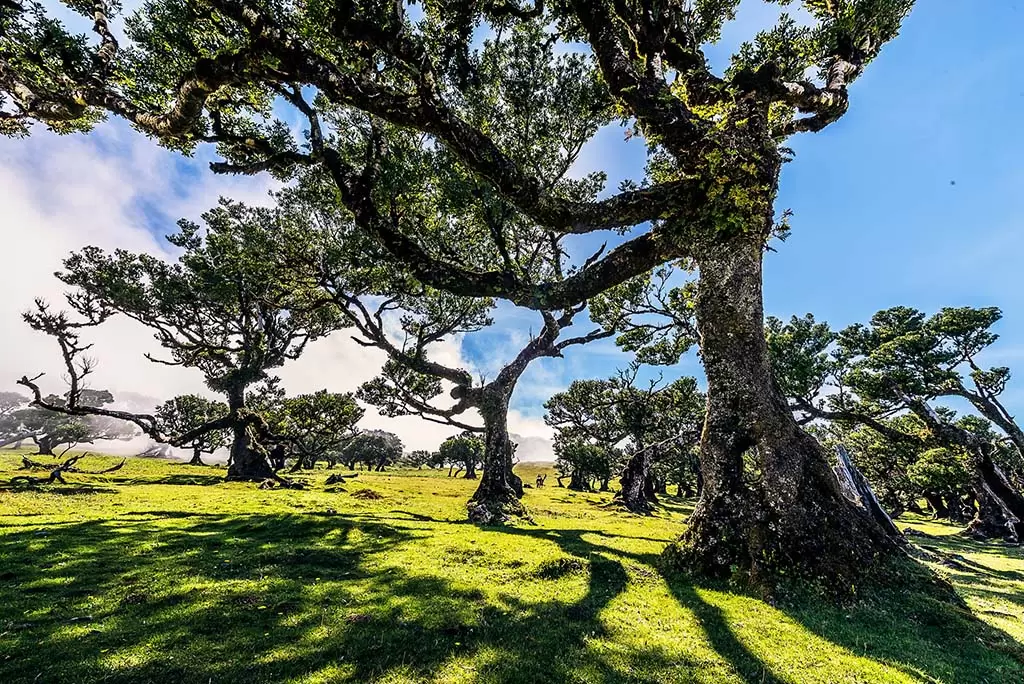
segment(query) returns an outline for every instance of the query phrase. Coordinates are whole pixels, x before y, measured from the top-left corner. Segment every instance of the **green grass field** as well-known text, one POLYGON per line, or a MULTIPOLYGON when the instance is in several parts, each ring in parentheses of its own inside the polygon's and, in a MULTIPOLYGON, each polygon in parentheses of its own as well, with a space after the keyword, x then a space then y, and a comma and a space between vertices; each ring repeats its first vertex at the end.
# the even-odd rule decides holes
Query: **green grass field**
MULTIPOLYGON (((68 475, 69 483, 34 491, 10 484, 21 455, 6 450, 0 453, 0 682, 170 682, 174 684, 238 682, 1024 682, 1024 554, 1021 550, 969 542, 953 536, 957 528, 916 520, 900 521, 932 536, 914 539, 931 550, 935 571, 952 582, 964 603, 959 606, 933 598, 935 592, 891 591, 842 607, 808 601, 779 608, 720 586, 699 586, 658 571, 659 552, 683 530, 688 504, 668 499, 657 515, 640 519, 607 506, 609 494, 577 494, 552 486, 527 492, 525 500, 537 524, 483 529, 464 523, 464 503, 476 483, 429 471, 364 473, 343 488, 324 488, 325 470, 309 476, 308 491, 257 490, 252 484, 222 483, 223 470, 135 458, 109 476, 68 475)), ((90 470, 114 463, 113 459, 90 456, 79 465, 90 470)), ((530 482, 540 467, 526 464, 519 471, 530 482)))

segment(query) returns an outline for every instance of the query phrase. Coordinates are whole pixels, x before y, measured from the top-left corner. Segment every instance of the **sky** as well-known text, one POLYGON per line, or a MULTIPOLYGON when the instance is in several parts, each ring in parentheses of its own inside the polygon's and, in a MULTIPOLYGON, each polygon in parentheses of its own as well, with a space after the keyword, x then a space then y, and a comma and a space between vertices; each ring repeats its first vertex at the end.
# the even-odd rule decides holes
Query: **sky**
MULTIPOLYGON (((903 304, 932 312, 943 306, 999 306, 1005 315, 995 330, 1002 336, 985 360, 1013 368, 1024 359, 1024 269, 1019 265, 1024 249, 1024 75, 1017 65, 1024 63, 1024 1, 976 0, 967 11, 963 2, 919 2, 901 32, 851 89, 850 112, 823 132, 792 138, 795 159, 784 168, 776 209, 791 209, 793 236, 765 258, 765 313, 781 317, 810 312, 837 328, 869 318, 877 310, 903 304)), ((69 252, 89 244, 171 256, 163 239, 180 216, 195 219, 222 195, 253 203, 266 203, 273 184, 268 177, 227 178, 209 173, 210 149, 188 159, 159 148, 121 123, 112 120, 89 134, 59 138, 40 130, 26 140, 0 139, 0 241, 4 259, 0 279, 0 390, 15 389, 16 378, 45 371, 44 390, 60 391, 59 357, 54 344, 22 323, 20 316, 38 296, 60 305, 62 286, 51 274, 69 252)), ((530 366, 514 394, 509 429, 523 439, 522 460, 547 459, 551 431, 543 422, 543 401, 577 378, 608 377, 631 360, 608 340, 569 350, 564 359, 543 359, 530 366)), ((198 372, 156 365, 142 355, 159 349, 149 333, 134 323, 115 318, 94 332, 95 386, 163 398, 186 392, 206 392, 198 372)), ((291 394, 317 390, 350 391, 376 374, 384 354, 355 345, 343 331, 311 345, 304 356, 281 369, 283 384, 291 394)), ((432 355, 491 378, 540 327, 539 314, 503 304, 494 327, 482 333, 446 340, 432 355)), ((607 171, 610 190, 625 178, 641 178, 645 151, 641 140, 626 141, 621 127, 602 130, 584 150, 574 172, 607 171)), ((779 8, 749 0, 707 55, 720 68, 737 45, 778 16, 779 8)), ((415 418, 385 419, 370 409, 362 426, 395 431, 410 449, 434 447, 453 430, 415 418)), ((1024 408, 1024 376, 1012 380, 1005 396, 1011 412, 1024 408)), ((701 375, 699 363, 691 356, 665 375, 701 375)))

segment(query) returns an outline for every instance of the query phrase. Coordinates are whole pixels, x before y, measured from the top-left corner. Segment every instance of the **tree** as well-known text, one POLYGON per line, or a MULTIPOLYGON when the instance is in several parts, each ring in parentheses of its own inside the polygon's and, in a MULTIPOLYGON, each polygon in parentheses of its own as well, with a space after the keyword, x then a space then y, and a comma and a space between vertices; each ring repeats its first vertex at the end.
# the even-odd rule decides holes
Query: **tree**
POLYGON ((420 449, 422 450, 416 450, 403 454, 400 463, 405 466, 412 468, 421 469, 425 466, 429 468, 438 467, 439 459, 436 453, 420 449))
POLYGON ((762 260, 767 240, 778 231, 773 207, 788 137, 821 130, 840 119, 849 107, 849 87, 896 34, 913 0, 803 0, 810 26, 787 17, 743 45, 724 74, 712 73, 702 49, 717 40, 736 2, 671 3, 656 11, 637 3, 585 0, 519 6, 513 3, 428 0, 414 17, 403 3, 365 1, 266 6, 249 0, 146 4, 126 27, 132 49, 121 49, 109 23, 113 15, 106 2, 78 10, 92 17, 97 41, 75 38, 41 11, 7 12, 0 27, 4 129, 23 135, 34 120, 60 131, 85 130, 106 114, 122 117, 168 146, 190 152, 199 142, 215 142, 224 158, 216 172, 291 174, 298 165, 325 169, 353 220, 426 285, 461 296, 498 297, 541 310, 565 309, 666 262, 692 258, 702 277, 695 307, 708 383, 708 409, 701 449, 705 489, 683 539, 671 554, 676 562, 703 574, 726 575, 739 568, 767 589, 780 577, 812 577, 843 588, 892 549, 880 528, 843 499, 822 448, 798 426, 772 376, 763 331, 762 260), (559 235, 642 228, 613 250, 577 260, 572 275, 543 282, 520 280, 514 259, 497 259, 484 268, 462 258, 486 244, 502 250, 505 235, 484 233, 462 250, 444 251, 420 240, 454 195, 433 181, 450 167, 472 177, 509 211, 559 235), (602 199, 580 199, 542 181, 544 168, 571 166, 587 140, 611 120, 625 123, 649 145, 646 177, 602 199), (280 97, 308 121, 305 142, 297 141, 272 109, 280 97), (472 48, 481 23, 495 30, 480 50, 472 48), (755 484, 743 476, 749 465, 762 474, 755 484))
POLYGON ((20 420, 15 414, 18 409, 23 408, 30 402, 28 398, 16 392, 5 391, 0 393, 0 447, 4 447, 10 444, 20 445, 21 442, 32 437, 31 433, 22 425, 20 420))
MULTIPOLYGON (((965 345, 950 343, 949 333, 938 330, 923 313, 903 306, 877 312, 868 325, 856 324, 834 334, 827 324, 816 322, 812 316, 795 317, 787 324, 772 318, 767 322, 766 335, 776 372, 801 423, 824 419, 847 425, 864 425, 879 434, 889 445, 898 444, 916 454, 938 447, 964 454, 973 475, 972 493, 979 506, 969 528, 977 536, 1003 535, 1020 537, 1020 520, 1024 520, 1024 500, 995 460, 999 453, 998 440, 986 421, 968 415, 958 420, 954 411, 933 404, 942 396, 959 395, 963 384, 957 368, 963 364, 965 345)), ((974 344, 986 337, 977 335, 974 344)), ((937 507, 950 507, 936 501, 937 507)))
POLYGON ((341 458, 350 469, 354 469, 357 463, 361 463, 368 469, 383 471, 386 466, 396 463, 400 460, 403 452, 403 444, 400 438, 395 434, 380 430, 371 430, 359 433, 349 441, 342 449, 340 453, 341 458))
POLYGON ((596 479, 600 491, 608 491, 611 478, 616 470, 622 464, 623 456, 621 450, 591 442, 572 436, 569 432, 556 436, 554 447, 556 458, 556 467, 559 472, 559 482, 567 475, 570 480, 568 489, 578 491, 593 491, 596 479))
POLYGON ((225 200, 204 215, 205 232, 197 224, 181 220, 178 232, 166 238, 182 251, 176 263, 167 263, 154 256, 117 251, 110 255, 92 246, 68 257, 58 277, 73 288, 66 299, 81 320, 74 322, 65 313, 53 314, 43 303, 25 319, 34 328, 57 338, 71 383, 66 407, 44 401, 32 379, 24 378, 19 382, 33 391, 38 406, 75 415, 101 415, 133 421, 151 438, 181 447, 205 433, 227 428, 232 434, 227 479, 259 480, 274 476, 260 441, 267 439, 265 424, 246 404, 246 389, 266 380, 272 370, 299 356, 307 343, 342 325, 333 307, 295 285, 281 268, 278 221, 274 211, 264 208, 252 208, 225 200), (156 363, 200 369, 209 388, 226 396, 228 413, 182 434, 166 435, 154 416, 103 410, 80 395, 81 378, 93 369, 80 361, 87 347, 79 344, 81 330, 98 325, 118 313, 150 328, 170 358, 149 358, 156 363))
POLYGON ((895 307, 875 313, 868 325, 857 324, 840 331, 836 339, 844 356, 851 360, 847 381, 862 400, 884 411, 909 411, 924 423, 940 446, 966 451, 972 464, 973 490, 979 508, 968 529, 976 535, 986 537, 1005 534, 1014 539, 1024 538, 1024 497, 1005 476, 995 459, 997 439, 988 421, 968 416, 954 422, 953 411, 943 411, 933 406, 934 400, 943 396, 973 395, 975 407, 997 417, 1013 431, 1014 421, 999 404, 997 397, 1010 373, 1004 368, 983 371, 974 360, 975 355, 996 338, 986 330, 998 317, 993 310, 944 309, 929 320, 919 311, 905 307, 895 307), (968 390, 957 368, 967 364, 975 378, 975 391, 968 390))
POLYGON ((466 432, 461 434, 447 438, 439 447, 438 453, 443 462, 458 465, 460 470, 465 470, 464 479, 477 479, 476 466, 484 459, 485 443, 471 432, 466 432))
MULTIPOLYGON (((195 429, 224 416, 229 412, 227 405, 222 402, 213 401, 199 395, 189 394, 176 397, 165 402, 156 408, 156 415, 164 431, 173 434, 184 434, 193 433, 195 429)), ((225 430, 212 430, 195 435, 189 443, 181 444, 182 447, 194 451, 189 465, 203 465, 202 453, 212 453, 217 449, 227 445, 227 435, 225 430)))
POLYGON ((366 412, 356 401, 352 393, 329 393, 325 389, 317 392, 284 399, 280 406, 282 426, 280 430, 295 453, 296 459, 293 469, 314 467, 316 461, 323 458, 333 464, 346 445, 357 436, 356 425, 366 412))
MULTIPOLYGON (((35 443, 41 455, 55 455, 54 450, 65 444, 64 453, 80 443, 89 443, 102 439, 125 439, 134 435, 131 426, 122 421, 91 416, 69 416, 32 405, 21 408, 13 408, 0 418, 11 436, 6 441, 14 442, 29 438, 35 443)), ((85 389, 82 393, 83 399, 93 404, 102 406, 113 402, 113 397, 109 391, 85 389)), ((66 405, 66 397, 49 395, 44 399, 47 403, 58 406, 66 405)))
MULTIPOLYGON (((695 379, 686 377, 664 385, 656 378, 644 388, 637 386, 638 364, 610 379, 574 381, 566 391, 555 395, 544 405, 547 410, 545 421, 558 430, 564 454, 559 456, 568 466, 575 462, 595 467, 599 453, 607 459, 621 455, 619 448, 625 446, 629 457, 622 470, 621 489, 618 496, 627 509, 639 513, 648 512, 656 497, 654 464, 686 453, 688 446, 696 443, 703 414, 703 395, 697 390, 695 379), (596 446, 599 450, 581 449, 581 444, 596 446)), ((589 488, 584 470, 570 482, 570 487, 589 488)), ((608 470, 619 464, 607 463, 608 470)), ((607 489, 607 480, 603 480, 603 489, 607 489)))

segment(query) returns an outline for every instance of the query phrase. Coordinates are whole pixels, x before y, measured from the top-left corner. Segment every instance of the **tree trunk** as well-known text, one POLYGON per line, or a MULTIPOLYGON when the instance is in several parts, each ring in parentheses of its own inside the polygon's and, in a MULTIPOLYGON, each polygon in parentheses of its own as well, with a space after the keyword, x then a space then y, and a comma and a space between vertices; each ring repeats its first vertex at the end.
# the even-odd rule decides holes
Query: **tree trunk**
POLYGON ((476 463, 474 459, 470 459, 467 463, 466 473, 465 471, 464 479, 477 479, 476 463))
POLYGON ((270 478, 275 478, 275 474, 268 461, 266 449, 258 443, 252 430, 243 418, 245 410, 243 388, 229 394, 229 408, 235 417, 235 421, 232 427, 233 438, 230 450, 230 464, 226 476, 226 480, 261 481, 270 478))
POLYGON ((723 577, 740 571, 751 583, 769 593, 783 579, 816 583, 819 588, 843 591, 860 584, 858 580, 880 555, 889 555, 895 547, 876 523, 844 498, 821 446, 797 425, 771 373, 763 327, 762 280, 763 233, 756 231, 710 247, 698 259, 700 277, 696 309, 702 356, 708 383, 706 418, 700 445, 703 490, 683 538, 665 552, 668 559, 684 570, 700 575, 723 577))
POLYGON ((590 491, 591 489, 588 478, 579 470, 574 469, 571 475, 568 489, 575 491, 590 491))
POLYGON ((40 455, 44 455, 55 456, 53 449, 55 445, 51 437, 47 435, 42 435, 37 437, 33 437, 33 440, 37 446, 37 453, 40 455))
POLYGON ((507 430, 508 403, 511 389, 498 388, 485 389, 479 408, 485 427, 485 451, 482 466, 483 472, 478 488, 467 505, 470 521, 479 524, 498 524, 506 521, 512 516, 526 516, 526 511, 520 500, 523 491, 521 479, 512 472, 512 447, 507 430))
POLYGON ((201 466, 205 465, 201 457, 202 453, 201 449, 197 447, 193 449, 193 454, 191 459, 188 463, 188 465, 201 466))
POLYGON ((940 495, 935 492, 925 492, 924 496, 928 504, 932 511, 932 519, 944 519, 949 517, 949 510, 940 495))
POLYGON ((653 510, 646 491, 650 475, 650 461, 648 452, 643 448, 632 455, 623 471, 620 481, 621 489, 617 496, 625 508, 634 513, 641 514, 646 514, 653 510))
POLYGON ((601 478, 599 491, 606 492, 610 491, 610 476, 606 475, 601 478))
POLYGON ((978 506, 975 516, 964 532, 979 539, 1002 538, 1011 543, 1019 543, 1024 536, 1024 499, 1012 487, 992 460, 989 454, 985 453, 978 458, 977 469, 974 490, 978 506))

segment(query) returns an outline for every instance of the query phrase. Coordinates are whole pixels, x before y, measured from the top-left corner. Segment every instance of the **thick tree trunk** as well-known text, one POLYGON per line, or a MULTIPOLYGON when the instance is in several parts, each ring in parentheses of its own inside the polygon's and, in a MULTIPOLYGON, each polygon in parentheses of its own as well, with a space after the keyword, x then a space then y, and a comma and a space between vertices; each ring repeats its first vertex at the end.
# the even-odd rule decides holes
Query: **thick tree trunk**
POLYGON ((584 476, 582 472, 578 470, 574 470, 571 475, 568 489, 575 491, 590 491, 591 489, 588 478, 584 476))
POLYGON ((188 464, 189 465, 199 466, 203 466, 206 464, 201 460, 202 452, 200 448, 194 448, 192 457, 188 464))
POLYGON ((629 459, 620 479, 620 490, 617 497, 626 509, 636 514, 648 514, 652 509, 651 503, 647 490, 650 477, 650 462, 649 453, 644 449, 640 449, 629 459))
POLYGON ((483 471, 479 486, 467 506, 470 521, 479 524, 498 524, 506 521, 513 516, 526 516, 526 511, 520 500, 523 491, 521 479, 512 472, 512 447, 507 430, 508 403, 511 389, 493 388, 485 391, 479 409, 485 425, 485 451, 482 466, 483 471))
POLYGON ((257 481, 274 478, 275 474, 268 461, 266 449, 259 444, 250 428, 239 414, 245 411, 243 388, 229 394, 229 408, 236 418, 232 428, 232 442, 230 450, 230 463, 226 476, 226 480, 257 481))
POLYGON ((1019 543, 1024 536, 1024 499, 1010 484, 988 455, 984 453, 978 460, 974 491, 978 506, 975 516, 965 532, 973 537, 983 539, 1002 538, 1011 543, 1019 543))
POLYGON ((610 476, 605 476, 601 478, 600 483, 599 491, 606 492, 610 491, 610 476))
POLYGON ((932 519, 945 519, 949 517, 949 508, 948 508, 940 495, 934 492, 926 492, 924 496, 932 512, 932 519))
POLYGON ((41 435, 43 436, 33 437, 33 440, 37 446, 37 453, 40 455, 44 455, 55 456, 53 449, 55 445, 52 439, 47 435, 41 435))
POLYGON ((464 479, 477 479, 476 463, 474 460, 470 460, 467 464, 466 473, 465 471, 464 479))
POLYGON ((703 491, 682 540, 665 552, 668 559, 684 570, 715 577, 744 572, 752 584, 770 592, 782 579, 812 582, 825 591, 852 587, 875 560, 896 548, 876 523, 844 498, 821 446, 797 425, 771 373, 763 327, 762 285, 762 236, 751 233, 709 248, 698 259, 700 278, 696 310, 701 341, 701 354, 708 381, 707 409, 701 444, 703 491))

